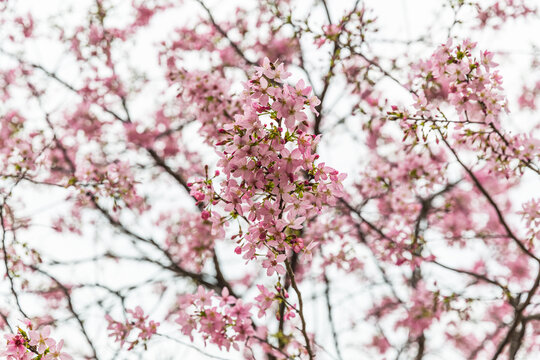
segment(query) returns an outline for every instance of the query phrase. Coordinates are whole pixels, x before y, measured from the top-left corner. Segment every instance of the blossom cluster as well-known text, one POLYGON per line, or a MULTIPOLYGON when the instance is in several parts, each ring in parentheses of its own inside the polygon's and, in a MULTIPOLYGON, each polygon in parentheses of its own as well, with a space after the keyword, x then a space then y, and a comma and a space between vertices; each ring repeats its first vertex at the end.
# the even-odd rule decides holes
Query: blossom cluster
POLYGON ((477 9, 477 18, 480 22, 479 26, 483 28, 484 27, 491 26, 496 29, 507 23, 509 19, 515 19, 528 17, 537 14, 537 9, 531 5, 532 3, 525 0, 495 0, 483 6, 479 4, 474 4, 477 9))
POLYGON ((119 342, 123 346, 127 341, 129 344, 128 350, 132 349, 141 342, 146 343, 157 331, 157 329, 160 324, 152 320, 148 321, 149 316, 144 314, 143 310, 139 305, 134 309, 127 309, 128 319, 122 322, 114 320, 108 313, 105 317, 108 323, 107 329, 110 331, 109 336, 114 337, 115 342, 119 342), (139 331, 135 339, 131 339, 130 336, 135 331, 139 331))
POLYGON ((539 174, 538 162, 540 155, 538 151, 538 141, 532 136, 522 134, 513 136, 504 132, 501 121, 508 110, 507 100, 502 89, 502 79, 493 60, 493 54, 483 50, 478 58, 472 53, 477 44, 466 40, 455 46, 450 39, 446 44, 440 45, 430 58, 415 65, 417 73, 412 82, 412 91, 416 99, 413 112, 401 111, 396 106, 388 113, 391 120, 400 120, 405 132, 404 140, 410 136, 418 143, 421 136, 425 143, 429 133, 435 130, 445 138, 451 125, 455 131, 451 138, 456 139, 456 145, 481 153, 481 158, 490 162, 491 169, 503 173, 508 179, 514 171, 522 171, 526 166, 539 174), (446 105, 452 105, 449 110, 446 105), (454 112, 458 118, 453 117, 454 112))
POLYGON ((57 341, 50 337, 51 330, 51 326, 46 326, 40 329, 34 329, 33 325, 30 321, 26 321, 26 331, 19 327, 17 334, 8 334, 4 335, 6 341, 6 345, 4 349, 0 351, 0 356, 4 356, 8 360, 69 360, 73 359, 70 355, 62 351, 64 340, 57 341))
POLYGON ((200 285, 196 293, 183 295, 179 297, 178 302, 179 309, 176 321, 181 327, 182 333, 193 340, 193 331, 195 330, 202 335, 205 340, 217 345, 220 349, 224 347, 227 351, 232 347, 239 351, 239 345, 247 341, 249 337, 255 333, 251 318, 251 314, 250 310, 253 304, 248 303, 244 304, 242 300, 229 295, 229 289, 223 288, 221 295, 215 294, 213 290, 206 290, 200 285))
MULTIPOLYGON (((324 205, 334 205, 343 192, 342 182, 345 175, 322 163, 317 163, 316 147, 321 137, 306 133, 309 122, 308 116, 304 110, 309 107, 315 114, 319 100, 311 95, 311 90, 301 79, 294 87, 283 82, 290 76, 282 64, 275 64, 266 59, 245 86, 243 113, 236 115, 232 123, 225 124, 220 131, 225 138, 217 144, 223 146, 218 165, 226 179, 221 184, 221 191, 214 190, 211 179, 202 179, 192 183, 192 195, 207 207, 221 202, 230 219, 243 218, 248 224, 247 232, 239 231, 236 252, 249 260, 258 256, 266 258, 262 263, 269 276, 275 273, 285 274, 286 270, 284 263, 289 252, 307 251, 309 244, 305 244, 301 236, 304 221, 319 214, 324 205)), ((210 209, 203 212, 203 216, 216 218, 215 224, 221 224, 222 218, 210 209)))
POLYGON ((229 84, 223 77, 213 73, 201 71, 180 71, 180 73, 174 75, 173 80, 182 84, 178 98, 193 115, 201 126, 198 131, 202 135, 206 142, 212 145, 223 136, 219 131, 225 124, 232 121, 231 116, 238 110, 238 104, 233 100, 229 94, 229 84))
POLYGON ((507 108, 507 101, 503 93, 502 84, 502 79, 497 70, 492 69, 498 65, 493 62, 493 54, 487 51, 481 52, 479 58, 475 57, 471 51, 476 48, 476 43, 465 41, 455 47, 450 39, 446 44, 440 45, 430 58, 417 64, 422 90, 417 97, 414 116, 422 116, 426 118, 433 118, 440 115, 437 110, 441 100, 447 101, 455 107, 461 121, 488 123, 498 123, 499 117, 507 108))
POLYGON ((528 239, 531 244, 536 241, 540 239, 540 198, 536 198, 528 201, 522 204, 522 210, 517 213, 521 215, 527 229, 528 229, 528 234, 527 232, 528 239))
POLYGON ((185 212, 178 214, 174 212, 168 212, 161 215, 156 223, 163 227, 166 231, 165 244, 167 250, 176 263, 181 265, 184 269, 196 272, 202 270, 205 264, 212 256, 216 239, 224 236, 222 228, 218 233, 214 233, 210 222, 204 219, 200 214, 185 212))

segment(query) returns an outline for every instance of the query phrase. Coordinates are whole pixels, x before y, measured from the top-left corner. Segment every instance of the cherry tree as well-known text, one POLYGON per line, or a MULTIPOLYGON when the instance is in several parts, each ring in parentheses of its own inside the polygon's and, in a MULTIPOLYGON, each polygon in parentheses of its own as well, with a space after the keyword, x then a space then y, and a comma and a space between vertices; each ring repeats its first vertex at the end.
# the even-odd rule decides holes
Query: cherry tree
POLYGON ((534 44, 516 59, 512 49, 490 48, 507 32, 538 28, 538 11, 532 0, 451 0, 412 5, 429 15, 420 15, 421 23, 407 21, 411 8, 398 10, 375 1, 277 0, 219 2, 207 0, 102 0, 74 1, 0 0, 0 213, 3 277, 0 287, 0 329, 4 335, 0 357, 8 359, 175 359, 180 357, 230 359, 536 359, 540 353, 540 180, 540 123, 536 110, 540 93, 539 54, 534 44), (405 17, 405 35, 391 28, 395 18, 405 17))

